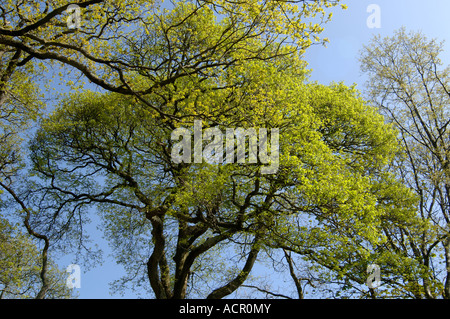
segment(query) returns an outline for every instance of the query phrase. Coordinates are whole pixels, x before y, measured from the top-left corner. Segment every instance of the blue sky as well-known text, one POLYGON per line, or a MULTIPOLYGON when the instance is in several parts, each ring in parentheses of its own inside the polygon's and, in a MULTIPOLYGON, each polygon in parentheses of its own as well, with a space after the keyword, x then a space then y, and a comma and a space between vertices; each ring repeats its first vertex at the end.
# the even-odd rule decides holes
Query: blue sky
POLYGON ((372 37, 377 34, 384 36, 391 36, 393 32, 403 26, 408 30, 421 31, 428 37, 443 40, 449 40, 445 47, 446 54, 442 58, 445 64, 450 62, 450 41, 449 37, 450 25, 449 13, 450 9, 450 0, 430 0, 426 1, 408 0, 348 0, 341 3, 348 4, 348 10, 333 10, 334 14, 331 22, 325 26, 323 36, 329 38, 330 42, 326 48, 318 46, 310 48, 306 54, 306 59, 313 70, 312 79, 327 84, 333 81, 343 81, 348 85, 356 82, 361 90, 365 80, 360 74, 358 62, 358 53, 363 45, 367 45, 372 37), (372 4, 378 5, 381 11, 381 28, 368 28, 367 20, 371 14, 367 12, 367 8, 372 4))
MULTIPOLYGON (((450 22, 449 16, 450 10, 450 0, 431 0, 427 1, 409 0, 348 0, 341 2, 348 5, 348 9, 344 11, 337 8, 333 9, 334 14, 331 22, 326 25, 323 36, 329 38, 330 42, 327 47, 315 46, 309 49, 305 56, 309 66, 313 71, 310 78, 324 84, 328 84, 333 81, 344 81, 347 86, 357 82, 359 90, 364 90, 364 77, 360 74, 358 62, 358 53, 364 44, 368 44, 373 35, 378 34, 389 37, 396 30, 403 26, 408 30, 416 31, 420 30, 428 37, 443 40, 449 40, 446 44, 444 55, 440 57, 446 65, 450 60, 450 22), (381 28, 368 28, 367 20, 371 14, 366 11, 370 4, 377 4, 381 10, 381 28)), ((109 252, 106 241, 101 238, 101 232, 96 230, 93 224, 90 229, 95 232, 92 236, 96 243, 104 249, 105 260, 102 265, 87 271, 81 266, 81 288, 76 290, 81 298, 121 298, 120 294, 111 296, 108 283, 118 278, 124 274, 122 267, 117 265, 111 258, 107 258, 109 252)), ((66 256, 58 261, 64 268, 73 261, 71 256, 66 256)), ((126 291, 124 297, 129 298, 137 297, 130 291, 126 291)))

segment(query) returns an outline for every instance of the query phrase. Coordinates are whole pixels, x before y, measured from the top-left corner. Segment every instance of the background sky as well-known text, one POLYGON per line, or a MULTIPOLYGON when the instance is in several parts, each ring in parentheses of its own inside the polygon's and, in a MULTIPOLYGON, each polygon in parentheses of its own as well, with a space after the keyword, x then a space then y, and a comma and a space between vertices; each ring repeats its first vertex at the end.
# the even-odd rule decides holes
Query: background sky
MULTIPOLYGON (((445 65, 450 64, 450 1, 446 0, 354 0, 343 0, 342 3, 348 5, 348 10, 342 10, 334 7, 332 21, 325 25, 325 30, 322 35, 330 40, 327 47, 319 46, 314 46, 308 49, 305 58, 312 70, 311 79, 326 84, 343 81, 346 85, 357 84, 357 88, 364 92, 365 79, 359 70, 358 55, 363 45, 367 45, 374 35, 391 36, 395 31, 403 26, 409 31, 422 31, 427 37, 442 40, 448 40, 444 47, 445 51, 441 57, 445 65), (366 12, 370 4, 377 4, 381 10, 381 28, 368 28, 367 21, 372 12, 366 12)), ((81 288, 75 289, 80 299, 101 298, 135 298, 137 297, 132 291, 126 291, 123 297, 119 295, 110 295, 109 283, 121 277, 124 273, 123 268, 115 263, 113 259, 107 256, 110 252, 107 242, 103 239, 101 231, 97 230, 94 222, 87 231, 92 233, 92 238, 104 251, 104 263, 87 271, 80 263, 81 273, 81 288)), ((74 262, 72 256, 65 256, 57 261, 63 269, 74 262)))

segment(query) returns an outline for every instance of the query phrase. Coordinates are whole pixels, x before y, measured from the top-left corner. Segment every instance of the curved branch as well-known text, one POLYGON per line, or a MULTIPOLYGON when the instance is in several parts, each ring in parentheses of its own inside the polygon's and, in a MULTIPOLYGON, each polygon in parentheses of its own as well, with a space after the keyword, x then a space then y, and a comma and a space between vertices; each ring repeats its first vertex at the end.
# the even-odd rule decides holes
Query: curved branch
MULTIPOLYGON (((30 25, 28 25, 19 30, 14 30, 0 29, 0 34, 10 36, 22 36, 29 32, 38 28, 49 22, 50 20, 64 12, 72 3, 70 3, 58 8, 49 13, 44 17, 36 22, 30 25)), ((77 6, 84 8, 90 5, 100 3, 105 1, 103 0, 91 0, 84 2, 76 3, 77 6)))
POLYGON ((41 240, 44 240, 44 247, 42 251, 42 266, 40 274, 40 279, 41 277, 42 284, 41 288, 36 297, 36 299, 44 299, 47 291, 50 287, 48 279, 46 275, 48 268, 48 256, 49 240, 47 236, 38 233, 33 230, 29 223, 30 217, 31 217, 31 213, 24 203, 11 188, 1 182, 0 181, 0 186, 4 188, 14 199, 21 207, 26 213, 26 218, 25 216, 24 224, 29 234, 41 240))
POLYGON ((251 250, 248 256, 245 264, 243 268, 235 278, 225 285, 215 290, 207 296, 207 299, 221 299, 232 293, 237 289, 244 283, 253 267, 260 249, 257 238, 256 238, 251 250))

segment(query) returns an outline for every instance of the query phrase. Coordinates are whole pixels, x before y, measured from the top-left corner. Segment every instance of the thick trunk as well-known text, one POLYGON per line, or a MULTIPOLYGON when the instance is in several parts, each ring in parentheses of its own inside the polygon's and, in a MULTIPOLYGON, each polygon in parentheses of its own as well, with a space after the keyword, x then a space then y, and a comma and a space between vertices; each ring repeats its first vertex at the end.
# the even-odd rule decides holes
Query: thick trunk
POLYGON ((230 234, 225 233, 223 234, 219 234, 213 237, 207 239, 206 241, 194 248, 188 253, 182 254, 183 258, 181 258, 179 263, 177 266, 179 269, 177 275, 176 281, 174 287, 174 291, 173 298, 178 299, 185 298, 186 288, 190 273, 190 270, 197 257, 204 253, 208 250, 216 245, 220 242, 230 237, 230 234))
POLYGON ((47 238, 46 237, 44 248, 42 252, 42 266, 40 274, 40 279, 41 277, 42 284, 41 288, 36 297, 36 299, 44 299, 49 288, 48 277, 47 279, 46 273, 47 275, 48 254, 47 254, 49 246, 49 242, 47 238))
POLYGON ((186 267, 186 260, 189 254, 187 249, 186 249, 185 245, 181 244, 179 239, 177 251, 174 257, 175 265, 176 263, 175 278, 173 296, 174 299, 184 299, 185 297, 189 273, 184 270, 186 267))
POLYGON ((161 269, 161 277, 160 274, 160 267, 161 261, 164 265, 164 258, 165 240, 163 232, 163 219, 162 215, 153 214, 146 217, 151 221, 153 228, 152 232, 154 244, 154 248, 152 253, 147 263, 147 268, 149 281, 157 299, 166 299, 170 297, 169 293, 167 285, 164 285, 161 279, 169 274, 164 273, 168 269, 161 269))

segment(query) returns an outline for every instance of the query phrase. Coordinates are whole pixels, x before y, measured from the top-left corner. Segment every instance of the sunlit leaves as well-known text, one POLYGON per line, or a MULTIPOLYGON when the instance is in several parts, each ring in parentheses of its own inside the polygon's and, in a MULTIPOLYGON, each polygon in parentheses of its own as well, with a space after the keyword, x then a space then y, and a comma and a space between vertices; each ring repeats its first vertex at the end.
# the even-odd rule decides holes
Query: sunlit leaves
POLYGON ((391 167, 391 171, 398 175, 404 183, 414 191, 418 199, 417 210, 418 226, 410 228, 391 229, 385 234, 397 246, 387 247, 414 260, 416 269, 411 269, 411 277, 405 274, 406 281, 404 289, 415 296, 434 298, 440 295, 446 298, 450 295, 449 287, 444 288, 443 284, 448 276, 445 264, 448 264, 448 256, 440 253, 448 250, 448 192, 448 153, 449 97, 448 93, 449 69, 443 67, 439 56, 443 51, 443 44, 434 39, 429 39, 420 32, 407 32, 403 27, 392 35, 384 38, 378 36, 373 38, 370 44, 364 48, 360 59, 362 70, 369 74, 368 89, 369 96, 378 109, 398 129, 399 150, 391 167))
MULTIPOLYGON (((17 228, 12 225, 2 218, 0 218, 0 298, 3 299, 16 299, 20 298, 27 299, 35 298, 40 288, 40 284, 41 258, 38 246, 26 235, 20 233, 17 228)), ((72 297, 72 292, 65 286, 65 272, 52 263, 49 269, 49 278, 50 288, 46 294, 46 298, 55 298, 60 299, 72 297)))
MULTIPOLYGON (((153 275, 151 285, 157 297, 186 297, 186 290, 207 296, 213 286, 237 278, 240 268, 230 264, 218 251, 219 247, 243 257, 250 256, 249 251, 287 249, 302 256, 319 270, 323 278, 334 276, 359 284, 364 283, 365 267, 369 262, 395 259, 380 253, 380 247, 387 244, 384 229, 393 223, 415 225, 411 213, 415 198, 395 178, 384 171, 397 149, 395 132, 359 94, 356 88, 337 83, 327 86, 307 82, 306 64, 302 59, 304 51, 314 42, 319 42, 324 23, 332 16, 326 11, 339 1, 244 1, 240 3, 221 1, 178 2, 171 7, 128 1, 108 1, 83 7, 83 28, 64 33, 63 14, 21 35, 31 49, 26 52, 39 59, 50 59, 76 68, 92 81, 110 92, 73 91, 59 104, 54 113, 42 121, 30 148, 34 172, 42 179, 40 191, 43 197, 39 204, 58 208, 57 213, 39 211, 35 219, 59 235, 53 226, 62 225, 80 238, 87 207, 95 207, 101 212, 107 237, 111 240, 120 263, 125 264, 135 283, 142 284, 142 276, 153 275), (261 175, 261 163, 174 163, 170 156, 172 131, 180 126, 191 130, 195 119, 204 120, 204 128, 275 128, 280 130, 280 168, 275 174, 261 175), (188 281, 192 268, 217 282, 195 286, 199 281, 188 281), (211 275, 212 266, 201 262, 221 264, 220 274, 211 275), (148 261, 153 266, 145 270, 143 264, 148 261), (80 228, 71 226, 75 218, 80 228)), ((45 15, 36 15, 36 9, 15 9, 39 22, 45 15)), ((19 45, 4 32, 1 39, 10 46, 19 45)))

